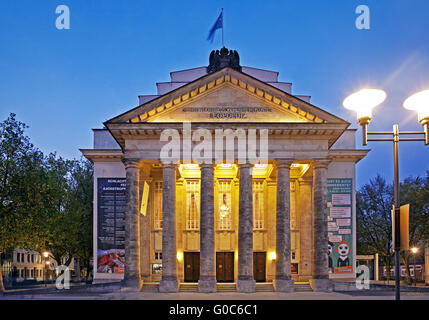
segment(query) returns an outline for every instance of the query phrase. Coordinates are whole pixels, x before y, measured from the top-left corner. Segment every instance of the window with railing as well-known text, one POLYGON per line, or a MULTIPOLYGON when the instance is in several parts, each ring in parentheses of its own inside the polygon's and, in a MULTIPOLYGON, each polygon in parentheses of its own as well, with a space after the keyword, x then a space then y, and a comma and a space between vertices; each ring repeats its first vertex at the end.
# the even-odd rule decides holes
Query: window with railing
POLYGON ((218 230, 230 230, 232 225, 231 202, 231 181, 218 181, 218 197, 219 201, 218 212, 218 230))
POLYGON ((253 226, 255 230, 262 229, 264 229, 264 182, 262 181, 253 181, 253 226))
POLYGON ((186 230, 199 230, 200 224, 200 182, 197 180, 187 180, 186 183, 186 230))
POLYGON ((162 229, 162 204, 163 186, 162 181, 155 181, 154 184, 154 229, 162 229))

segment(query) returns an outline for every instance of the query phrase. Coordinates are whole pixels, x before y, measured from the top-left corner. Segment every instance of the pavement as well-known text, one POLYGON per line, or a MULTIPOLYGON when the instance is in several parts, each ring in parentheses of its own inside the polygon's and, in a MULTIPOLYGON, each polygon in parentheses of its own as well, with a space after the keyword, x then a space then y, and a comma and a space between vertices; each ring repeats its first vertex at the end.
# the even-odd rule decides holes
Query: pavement
MULTIPOLYGON (((379 282, 371 281, 371 290, 360 290, 325 293, 315 292, 304 292, 284 293, 276 292, 238 293, 234 292, 214 293, 209 294, 189 292, 170 293, 146 292, 139 292, 121 287, 120 283, 112 283, 91 285, 82 283, 71 283, 71 290, 57 290, 53 285, 33 287, 28 289, 23 288, 11 290, 4 294, 0 294, 0 300, 394 300, 394 287, 393 282, 389 285, 379 282)), ((405 286, 401 286, 401 300, 429 300, 429 287, 423 285, 417 287, 405 286)))
MULTIPOLYGON (((13 292, 0 296, 0 300, 225 300, 323 300, 394 300, 394 292, 390 291, 368 290, 361 291, 339 292, 326 293, 312 292, 281 293, 275 292, 265 292, 245 294, 246 293, 214 293, 210 294, 194 293, 172 293, 168 294, 164 293, 132 292, 121 289, 113 292, 106 293, 96 292, 86 292, 70 290, 64 290, 59 292, 33 293, 13 292)), ((401 300, 429 300, 429 292, 401 292, 401 300)))

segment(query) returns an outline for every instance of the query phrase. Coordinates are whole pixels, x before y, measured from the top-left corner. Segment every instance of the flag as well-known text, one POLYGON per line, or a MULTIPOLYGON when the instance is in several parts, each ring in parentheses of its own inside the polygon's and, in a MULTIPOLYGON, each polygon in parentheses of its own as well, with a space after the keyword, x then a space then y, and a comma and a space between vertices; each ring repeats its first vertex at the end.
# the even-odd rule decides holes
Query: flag
POLYGON ((215 32, 218 29, 223 29, 223 10, 222 10, 217 20, 211 29, 207 38, 207 40, 208 40, 212 43, 214 38, 215 32))

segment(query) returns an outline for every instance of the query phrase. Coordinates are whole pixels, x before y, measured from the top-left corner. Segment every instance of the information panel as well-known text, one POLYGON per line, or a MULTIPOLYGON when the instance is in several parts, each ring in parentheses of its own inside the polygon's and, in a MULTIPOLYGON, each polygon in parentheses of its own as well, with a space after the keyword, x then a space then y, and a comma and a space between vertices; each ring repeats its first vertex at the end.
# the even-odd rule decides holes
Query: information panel
POLYGON ((352 243, 353 239, 352 230, 352 191, 353 186, 351 178, 336 178, 332 179, 327 179, 328 197, 328 207, 329 211, 328 220, 328 232, 329 240, 328 245, 329 259, 329 269, 331 273, 338 274, 344 274, 353 273, 353 264, 352 243))
POLYGON ((98 178, 97 182, 98 186, 97 199, 98 206, 97 215, 98 219, 97 236, 97 242, 98 246, 97 255, 97 273, 113 273, 120 274, 124 273, 125 261, 125 248, 124 244, 125 238, 125 225, 124 221, 125 213, 126 191, 126 178, 98 178))

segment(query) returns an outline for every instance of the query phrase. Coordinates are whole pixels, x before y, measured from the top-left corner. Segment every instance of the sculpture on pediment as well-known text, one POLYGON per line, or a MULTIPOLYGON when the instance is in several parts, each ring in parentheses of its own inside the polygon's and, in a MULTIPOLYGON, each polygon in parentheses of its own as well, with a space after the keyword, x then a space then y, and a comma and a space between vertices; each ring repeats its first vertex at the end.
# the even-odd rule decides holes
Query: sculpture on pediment
POLYGON ((210 53, 209 60, 209 65, 207 69, 207 73, 212 73, 220 70, 226 67, 229 67, 236 70, 241 72, 240 59, 238 52, 235 50, 228 50, 225 46, 220 50, 214 50, 210 53))

